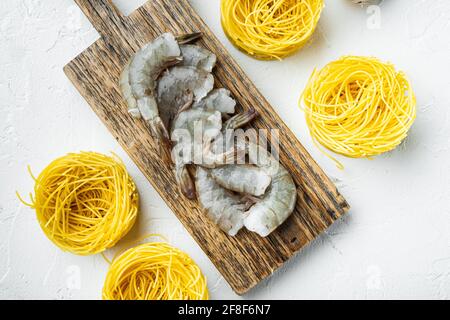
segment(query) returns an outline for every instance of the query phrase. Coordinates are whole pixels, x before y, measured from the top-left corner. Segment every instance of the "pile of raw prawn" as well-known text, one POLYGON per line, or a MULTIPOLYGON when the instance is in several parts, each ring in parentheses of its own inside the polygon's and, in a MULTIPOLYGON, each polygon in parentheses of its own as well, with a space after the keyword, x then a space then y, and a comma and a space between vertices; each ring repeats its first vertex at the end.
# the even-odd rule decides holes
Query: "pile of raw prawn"
POLYGON ((295 185, 289 172, 261 145, 247 141, 235 142, 234 136, 228 133, 249 124, 258 114, 253 110, 235 114, 236 101, 232 98, 229 90, 222 88, 214 89, 214 77, 211 72, 215 66, 217 58, 213 53, 192 43, 202 35, 196 33, 176 37, 170 33, 165 33, 146 45, 133 56, 123 70, 120 81, 120 86, 130 114, 135 118, 143 118, 148 124, 152 134, 162 145, 171 149, 176 180, 182 193, 190 199, 197 198, 208 217, 224 231, 233 237, 244 227, 263 236, 267 236, 286 220, 293 211, 295 206, 297 193, 295 185), (237 154, 241 154, 249 163, 236 164, 237 154), (201 161, 195 161, 200 156, 201 161))

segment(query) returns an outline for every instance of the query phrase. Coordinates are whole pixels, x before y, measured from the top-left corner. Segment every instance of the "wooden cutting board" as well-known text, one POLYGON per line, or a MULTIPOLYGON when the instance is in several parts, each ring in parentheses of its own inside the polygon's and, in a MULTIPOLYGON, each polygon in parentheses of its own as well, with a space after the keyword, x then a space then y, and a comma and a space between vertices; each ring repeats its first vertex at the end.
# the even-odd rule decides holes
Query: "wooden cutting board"
POLYGON ((285 262, 348 211, 349 207, 334 185, 320 168, 234 60, 193 9, 187 0, 151 0, 129 16, 123 16, 109 0, 75 0, 102 37, 63 68, 65 73, 102 121, 129 155, 208 256, 236 293, 243 294, 270 275, 285 262), (278 129, 280 133, 280 161, 291 173, 298 188, 298 198, 295 211, 287 221, 266 239, 245 230, 233 238, 220 231, 201 211, 196 201, 188 201, 179 193, 171 168, 161 161, 157 146, 152 138, 144 121, 132 119, 127 112, 127 107, 120 94, 118 80, 122 69, 132 54, 164 31, 176 34, 202 31, 203 37, 199 44, 217 54, 218 63, 214 72, 217 86, 228 88, 242 109, 255 108, 262 116, 252 125, 256 128, 278 129))

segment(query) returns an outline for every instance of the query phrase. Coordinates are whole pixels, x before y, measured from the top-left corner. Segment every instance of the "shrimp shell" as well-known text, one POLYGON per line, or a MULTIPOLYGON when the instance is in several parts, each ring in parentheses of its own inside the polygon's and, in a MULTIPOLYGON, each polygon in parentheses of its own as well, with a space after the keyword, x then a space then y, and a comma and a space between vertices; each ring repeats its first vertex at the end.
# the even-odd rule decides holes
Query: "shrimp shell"
POLYGON ((203 140, 211 140, 215 138, 221 131, 222 127, 222 118, 220 112, 216 111, 208 111, 200 109, 190 109, 182 112, 177 115, 173 122, 171 133, 173 141, 178 141, 178 133, 188 134, 192 137, 191 142, 197 142, 193 139, 194 137, 194 130, 199 126, 202 130, 201 135, 202 133, 203 140), (177 131, 179 130, 186 130, 184 131, 177 131))
POLYGON ((225 232, 226 232, 231 236, 235 236, 243 226, 243 222, 245 215, 246 206, 241 197, 235 195, 225 189, 215 182, 208 169, 197 167, 195 183, 200 204, 209 218, 225 232))
POLYGON ((261 237, 266 237, 286 220, 294 210, 297 197, 297 189, 290 173, 266 150, 256 144, 249 144, 248 151, 250 162, 254 163, 271 177, 272 181, 269 189, 262 199, 253 206, 246 212, 247 216, 244 220, 245 227, 249 230, 258 233, 261 237))
POLYGON ((180 66, 189 66, 206 71, 211 73, 216 64, 217 59, 216 55, 208 50, 203 48, 196 45, 186 44, 188 45, 181 45, 180 47, 183 58, 183 60, 180 64, 180 66))
POLYGON ((130 63, 128 62, 125 66, 119 80, 119 84, 124 98, 127 103, 128 109, 128 111, 132 117, 137 119, 141 118, 141 113, 137 105, 137 102, 134 96, 133 97, 131 86, 129 80, 129 71, 130 63))
POLYGON ((187 198, 192 199, 195 197, 195 188, 186 166, 195 161, 195 153, 198 149, 202 154, 203 144, 203 140, 211 140, 220 133, 222 126, 222 120, 220 112, 216 111, 207 111, 200 109, 189 109, 178 114, 173 123, 171 137, 175 144, 172 154, 175 164, 175 176, 181 191, 187 198), (195 129, 201 128, 200 137, 195 137, 195 129), (193 138, 201 138, 201 141, 198 141, 193 138))
POLYGON ((214 77, 208 72, 192 67, 185 67, 177 66, 172 68, 163 74, 158 83, 157 92, 158 101, 160 116, 165 126, 170 129, 170 126, 173 119, 178 113, 182 107, 192 101, 198 102, 207 96, 209 92, 213 89, 214 83, 214 77))
POLYGON ((234 114, 235 112, 236 101, 230 96, 231 94, 229 90, 222 88, 216 89, 212 91, 204 98, 200 101, 193 104, 192 108, 198 108, 210 111, 213 110, 219 111, 223 114, 234 114))
POLYGON ((227 164, 235 160, 236 154, 233 147, 217 153, 211 152, 216 145, 217 141, 216 138, 221 138, 220 134, 223 128, 234 129, 244 125, 254 119, 257 114, 255 110, 244 112, 233 117, 223 126, 221 114, 219 111, 209 111, 197 108, 186 110, 178 114, 174 122, 171 135, 173 141, 176 143, 172 153, 175 164, 175 173, 178 184, 183 194, 190 199, 194 198, 193 191, 194 188, 187 170, 186 165, 193 163, 203 166, 213 168, 219 165, 227 164), (194 132, 200 129, 200 132, 194 132))
POLYGON ((258 197, 264 195, 272 180, 270 176, 261 169, 255 166, 249 165, 229 165, 211 170, 211 175, 218 184, 227 189, 237 192, 252 195, 258 197))

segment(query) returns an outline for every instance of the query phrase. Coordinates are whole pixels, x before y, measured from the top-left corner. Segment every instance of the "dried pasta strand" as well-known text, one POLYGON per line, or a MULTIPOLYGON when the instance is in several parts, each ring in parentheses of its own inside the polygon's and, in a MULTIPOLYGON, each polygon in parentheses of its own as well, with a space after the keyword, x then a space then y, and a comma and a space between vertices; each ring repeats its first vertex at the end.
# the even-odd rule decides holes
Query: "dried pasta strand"
POLYGON ((103 289, 102 296, 104 300, 207 300, 209 297, 206 279, 199 268, 195 263, 186 253, 163 242, 150 242, 128 250, 113 261, 107 274, 103 289))
POLYGON ((404 140, 416 117, 416 99, 409 81, 403 72, 398 72, 392 64, 381 62, 378 58, 357 56, 345 56, 340 59, 330 63, 320 70, 314 70, 300 99, 300 107, 304 110, 306 121, 313 139, 331 151, 351 158, 369 158, 394 149, 404 140))
POLYGON ((323 0, 221 0, 221 16, 223 29, 231 42, 246 53, 258 59, 266 60, 281 59, 297 51, 306 44, 314 32, 318 22, 324 5, 323 0))
POLYGON ((36 210, 37 218, 43 231, 50 240, 63 250, 80 255, 90 255, 102 252, 116 244, 122 237, 126 235, 134 224, 137 216, 139 199, 135 184, 128 174, 124 165, 116 155, 112 157, 93 152, 69 153, 55 160, 48 165, 35 180, 34 194, 31 198, 31 203, 27 203, 18 195, 22 202, 36 210))

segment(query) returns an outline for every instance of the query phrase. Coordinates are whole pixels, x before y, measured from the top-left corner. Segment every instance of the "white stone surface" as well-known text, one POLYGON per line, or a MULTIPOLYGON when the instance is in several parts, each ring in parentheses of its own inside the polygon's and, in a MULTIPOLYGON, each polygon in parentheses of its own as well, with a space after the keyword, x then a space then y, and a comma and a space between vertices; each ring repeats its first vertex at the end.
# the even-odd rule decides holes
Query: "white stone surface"
MULTIPOLYGON (((236 50, 224 36, 219 19, 219 0, 190 0, 194 6, 313 156, 336 182, 352 207, 350 214, 290 261, 282 269, 243 298, 267 299, 354 298, 429 298, 450 299, 450 138, 450 2, 446 0, 385 0, 380 7, 380 21, 376 20, 378 8, 373 7, 368 11, 345 0, 327 0, 318 31, 309 47, 282 62, 267 62, 255 61, 236 50), (313 146, 302 113, 297 107, 297 99, 314 67, 319 67, 344 54, 374 55, 393 62, 410 76, 418 101, 418 118, 405 144, 398 150, 370 161, 340 158, 347 168, 342 172, 313 146)), ((113 150, 123 158, 142 195, 142 211, 137 225, 119 247, 124 248, 130 242, 146 233, 163 233, 174 244, 190 254, 206 274, 212 299, 233 299, 238 298, 130 159, 120 147, 63 74, 62 67, 76 55, 96 40, 98 35, 71 0, 46 1, 42 0, 0 1, 0 147, 0 298, 63 299, 100 299, 103 282, 108 266, 101 256, 81 257, 62 252, 49 242, 38 226, 34 212, 20 203, 14 194, 16 189, 25 195, 32 190, 33 183, 26 170, 28 163, 36 174, 54 158, 70 151, 92 150, 106 153, 113 150)), ((118 6, 129 13, 145 0, 115 0, 118 6)))

